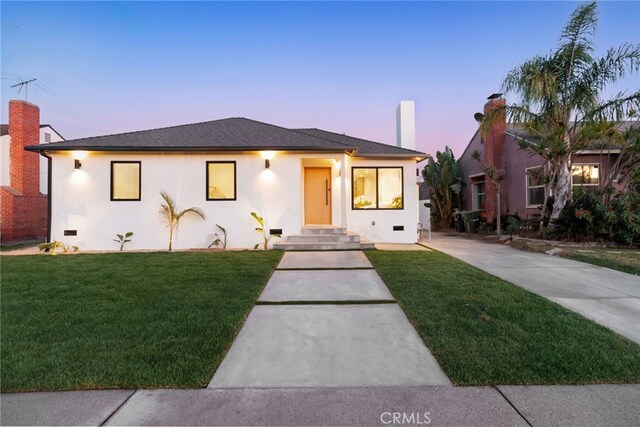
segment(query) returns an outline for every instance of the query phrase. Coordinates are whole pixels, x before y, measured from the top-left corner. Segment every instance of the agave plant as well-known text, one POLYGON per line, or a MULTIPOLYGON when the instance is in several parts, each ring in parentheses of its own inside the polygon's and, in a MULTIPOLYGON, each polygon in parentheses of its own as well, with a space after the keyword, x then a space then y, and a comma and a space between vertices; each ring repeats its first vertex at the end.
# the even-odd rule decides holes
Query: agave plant
POLYGON ((188 213, 193 213, 205 220, 205 213, 199 207, 192 207, 184 209, 180 211, 177 210, 174 200, 165 192, 159 192, 165 203, 161 205, 158 213, 162 221, 164 221, 169 229, 169 243, 168 250, 172 251, 172 243, 174 232, 178 227, 180 221, 183 216, 188 213))

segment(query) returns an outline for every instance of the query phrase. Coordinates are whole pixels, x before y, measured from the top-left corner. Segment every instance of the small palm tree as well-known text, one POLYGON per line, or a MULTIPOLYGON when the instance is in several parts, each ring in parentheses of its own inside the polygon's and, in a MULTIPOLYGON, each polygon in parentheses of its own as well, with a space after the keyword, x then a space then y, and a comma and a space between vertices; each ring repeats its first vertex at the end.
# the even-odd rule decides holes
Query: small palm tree
POLYGON ((191 207, 178 212, 173 199, 165 192, 160 192, 161 195, 165 202, 163 205, 162 203, 158 213, 162 221, 166 222, 167 226, 169 229, 169 245, 168 250, 172 251, 172 241, 174 232, 178 227, 180 219, 186 214, 190 212, 199 215, 204 221, 205 217, 204 211, 197 207, 191 207))

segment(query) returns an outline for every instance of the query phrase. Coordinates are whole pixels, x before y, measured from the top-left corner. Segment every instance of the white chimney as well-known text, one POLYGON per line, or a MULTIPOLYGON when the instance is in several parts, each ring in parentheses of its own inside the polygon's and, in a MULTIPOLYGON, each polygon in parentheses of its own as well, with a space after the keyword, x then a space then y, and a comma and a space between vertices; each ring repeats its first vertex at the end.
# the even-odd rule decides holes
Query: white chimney
POLYGON ((397 131, 397 146, 400 147, 415 150, 416 145, 415 142, 415 102, 407 100, 408 101, 401 101, 396 109, 397 131))

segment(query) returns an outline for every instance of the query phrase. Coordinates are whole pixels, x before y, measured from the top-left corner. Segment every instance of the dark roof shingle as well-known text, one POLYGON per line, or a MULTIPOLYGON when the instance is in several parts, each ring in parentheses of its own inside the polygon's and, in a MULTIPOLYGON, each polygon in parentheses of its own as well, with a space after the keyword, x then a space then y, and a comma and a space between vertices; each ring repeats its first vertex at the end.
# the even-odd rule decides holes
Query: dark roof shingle
MULTIPOLYGON (((268 150, 307 151, 357 151, 359 155, 384 155, 404 157, 425 157, 423 153, 316 129, 289 129, 245 118, 228 118, 213 121, 117 134, 77 139, 47 144, 46 151, 74 150, 115 151, 239 151, 268 150)), ((34 146, 26 148, 33 151, 43 150, 43 146, 34 146)))
POLYGON ((335 142, 356 147, 358 155, 366 156, 367 155, 382 156, 386 155, 393 156, 425 157, 425 153, 382 143, 359 138, 314 128, 310 129, 294 129, 295 131, 322 138, 335 142))

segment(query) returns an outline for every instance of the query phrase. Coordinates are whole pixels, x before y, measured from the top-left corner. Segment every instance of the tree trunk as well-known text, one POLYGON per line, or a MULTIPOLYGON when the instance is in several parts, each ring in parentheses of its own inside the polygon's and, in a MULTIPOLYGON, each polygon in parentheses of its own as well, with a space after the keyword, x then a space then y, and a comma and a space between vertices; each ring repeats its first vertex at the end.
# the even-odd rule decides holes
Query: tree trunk
POLYGON ((495 182, 496 186, 496 191, 497 213, 496 217, 497 233, 498 240, 501 236, 501 203, 500 196, 501 188, 500 182, 495 182))
POLYGON ((168 250, 171 251, 172 251, 172 247, 173 231, 173 227, 170 226, 170 235, 169 246, 168 250))
POLYGON ((561 212, 568 202, 571 196, 571 163, 568 159, 563 161, 558 165, 557 180, 553 189, 554 203, 550 219, 557 219, 561 212))

